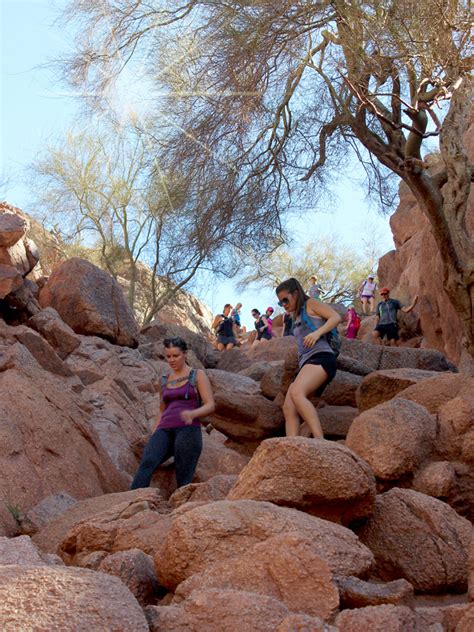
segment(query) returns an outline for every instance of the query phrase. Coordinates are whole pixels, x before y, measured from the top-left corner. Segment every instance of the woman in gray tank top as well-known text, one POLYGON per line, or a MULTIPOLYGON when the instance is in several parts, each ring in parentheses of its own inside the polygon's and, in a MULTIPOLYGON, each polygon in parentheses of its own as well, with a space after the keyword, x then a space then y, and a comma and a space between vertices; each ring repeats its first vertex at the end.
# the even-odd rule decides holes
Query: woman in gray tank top
POLYGON ((299 282, 295 278, 290 278, 279 285, 276 290, 280 305, 292 316, 294 324, 293 332, 298 345, 299 372, 288 390, 283 407, 286 425, 286 436, 299 436, 301 419, 306 422, 315 438, 323 438, 323 433, 317 412, 309 397, 314 393, 321 395, 323 390, 336 374, 336 357, 327 340, 326 335, 341 322, 341 318, 337 312, 328 305, 307 296, 299 282))

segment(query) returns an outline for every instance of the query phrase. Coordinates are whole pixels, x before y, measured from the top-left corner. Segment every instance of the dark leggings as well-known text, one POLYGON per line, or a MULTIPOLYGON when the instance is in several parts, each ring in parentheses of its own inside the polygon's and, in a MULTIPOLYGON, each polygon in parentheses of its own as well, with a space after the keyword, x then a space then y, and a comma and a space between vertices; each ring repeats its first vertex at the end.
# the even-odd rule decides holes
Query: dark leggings
POLYGON ((186 426, 170 429, 157 429, 150 438, 143 454, 140 465, 131 485, 131 489, 149 487, 154 471, 170 457, 174 455, 177 486, 181 487, 192 482, 197 464, 202 450, 202 435, 200 426, 186 426))

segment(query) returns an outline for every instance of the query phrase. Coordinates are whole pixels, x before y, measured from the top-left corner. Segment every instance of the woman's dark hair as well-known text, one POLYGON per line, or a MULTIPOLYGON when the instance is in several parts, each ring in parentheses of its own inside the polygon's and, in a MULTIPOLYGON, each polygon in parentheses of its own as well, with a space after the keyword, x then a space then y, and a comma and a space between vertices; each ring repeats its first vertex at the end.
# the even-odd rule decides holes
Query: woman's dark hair
POLYGON ((259 310, 255 308, 251 310, 252 315, 254 314, 258 314, 260 316, 261 314, 259 310))
POLYGON ((284 281, 278 285, 275 291, 277 295, 282 291, 286 291, 292 294, 297 294, 297 297, 295 309, 293 313, 296 316, 298 316, 302 309, 305 302, 310 298, 304 291, 300 283, 296 279, 292 277, 284 281))
POLYGON ((180 349, 181 351, 186 352, 188 349, 187 343, 181 338, 179 337, 172 337, 174 338, 170 338, 164 339, 163 343, 165 348, 170 348, 175 347, 180 349))
POLYGON ((227 308, 231 308, 233 306, 230 304, 225 304, 223 310, 224 312, 227 308))

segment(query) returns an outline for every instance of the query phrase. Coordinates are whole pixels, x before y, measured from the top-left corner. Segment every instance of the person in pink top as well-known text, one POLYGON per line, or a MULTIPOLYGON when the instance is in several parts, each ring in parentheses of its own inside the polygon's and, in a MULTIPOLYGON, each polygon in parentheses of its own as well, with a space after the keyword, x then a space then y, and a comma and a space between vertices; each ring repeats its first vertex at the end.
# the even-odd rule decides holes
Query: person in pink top
POLYGON ((270 334, 270 337, 274 337, 275 335, 273 331, 273 316, 274 310, 271 306, 266 309, 265 315, 267 320, 268 333, 270 334))
POLYGON ((154 471, 164 462, 174 455, 177 485, 181 487, 192 482, 197 464, 202 450, 202 438, 200 418, 210 414, 216 410, 210 380, 202 369, 195 371, 186 362, 187 343, 181 338, 164 339, 166 359, 171 369, 170 374, 162 377, 159 389, 161 396, 160 413, 156 427, 144 451, 140 465, 131 485, 131 489, 149 487, 154 471))
POLYGON ((347 326, 346 330, 345 337, 349 339, 355 339, 360 328, 361 322, 360 318, 353 306, 348 308, 346 318, 347 322, 347 326))

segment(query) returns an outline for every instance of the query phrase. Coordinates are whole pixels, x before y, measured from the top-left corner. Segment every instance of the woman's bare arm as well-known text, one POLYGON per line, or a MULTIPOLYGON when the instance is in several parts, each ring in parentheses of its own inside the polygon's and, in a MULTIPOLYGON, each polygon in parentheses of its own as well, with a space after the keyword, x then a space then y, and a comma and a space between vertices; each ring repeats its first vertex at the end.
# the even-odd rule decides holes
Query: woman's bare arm
POLYGON ((320 336, 328 333, 342 321, 341 316, 331 307, 328 304, 320 302, 315 299, 308 299, 306 306, 306 310, 309 315, 321 317, 327 321, 317 330, 320 336))
POLYGON ((418 299, 418 295, 416 295, 413 300, 413 301, 409 306, 403 307, 401 309, 402 312, 407 313, 408 313, 413 310, 413 309, 417 303, 418 299))

